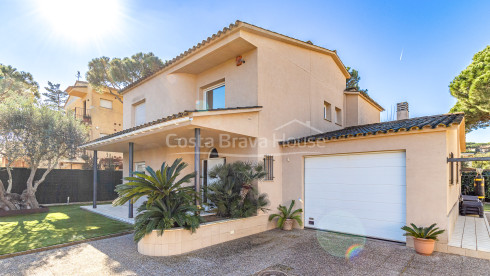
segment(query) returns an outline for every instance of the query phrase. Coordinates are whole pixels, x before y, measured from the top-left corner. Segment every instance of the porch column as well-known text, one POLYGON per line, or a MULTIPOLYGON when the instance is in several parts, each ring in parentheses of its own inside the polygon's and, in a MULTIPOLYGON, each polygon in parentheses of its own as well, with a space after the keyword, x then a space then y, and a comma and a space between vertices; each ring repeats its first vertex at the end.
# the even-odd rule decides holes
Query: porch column
MULTIPOLYGON (((134 144, 133 142, 129 142, 129 162, 128 167, 129 173, 129 177, 132 177, 133 175, 133 158, 134 144)), ((131 199, 129 202, 129 209, 128 218, 133 218, 133 204, 131 199)))
MULTIPOLYGON (((194 161, 195 173, 196 175, 194 180, 196 193, 197 192, 198 194, 200 191, 200 128, 195 128, 195 142, 196 140, 195 147, 195 156, 194 161)), ((196 204, 199 204, 199 202, 196 198, 196 204)))
POLYGON ((97 163, 97 152, 95 149, 93 152, 93 207, 94 209, 97 208, 97 176, 98 172, 97 163))

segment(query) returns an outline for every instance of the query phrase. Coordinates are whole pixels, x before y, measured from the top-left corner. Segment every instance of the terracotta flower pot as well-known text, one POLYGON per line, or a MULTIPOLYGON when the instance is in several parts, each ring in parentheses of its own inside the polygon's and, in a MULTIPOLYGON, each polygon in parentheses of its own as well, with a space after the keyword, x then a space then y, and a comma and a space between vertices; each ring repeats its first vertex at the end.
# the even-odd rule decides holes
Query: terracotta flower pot
POLYGON ((283 224, 283 228, 281 229, 288 231, 292 230, 294 221, 293 219, 286 219, 283 224))
POLYGON ((429 239, 418 238, 414 238, 414 243, 415 251, 419 254, 427 256, 431 255, 433 253, 435 244, 435 240, 429 239))

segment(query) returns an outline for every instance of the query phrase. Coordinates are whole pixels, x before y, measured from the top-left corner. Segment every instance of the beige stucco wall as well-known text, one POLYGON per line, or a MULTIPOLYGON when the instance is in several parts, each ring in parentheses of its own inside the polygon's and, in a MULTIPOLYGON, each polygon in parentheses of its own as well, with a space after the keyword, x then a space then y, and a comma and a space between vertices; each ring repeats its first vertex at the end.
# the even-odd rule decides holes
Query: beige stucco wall
MULTIPOLYGON (((284 148, 283 165, 283 201, 287 202, 300 196, 304 198, 304 151, 314 151, 314 155, 369 152, 395 150, 406 151, 406 197, 406 222, 427 226, 435 222, 443 229, 448 229, 452 219, 448 221, 448 206, 453 203, 453 197, 449 201, 447 191, 449 186, 447 173, 446 154, 447 149, 446 140, 446 128, 441 128, 436 131, 429 131, 425 130, 375 136, 369 136, 360 138, 342 139, 319 144, 310 148, 298 146, 284 148)), ((448 238, 447 232, 440 236, 440 243, 447 244, 448 238)))
POLYGON ((345 127, 359 125, 378 123, 380 122, 380 109, 376 107, 365 98, 358 93, 347 92, 349 93, 345 93, 345 100, 344 104, 345 112, 345 127))

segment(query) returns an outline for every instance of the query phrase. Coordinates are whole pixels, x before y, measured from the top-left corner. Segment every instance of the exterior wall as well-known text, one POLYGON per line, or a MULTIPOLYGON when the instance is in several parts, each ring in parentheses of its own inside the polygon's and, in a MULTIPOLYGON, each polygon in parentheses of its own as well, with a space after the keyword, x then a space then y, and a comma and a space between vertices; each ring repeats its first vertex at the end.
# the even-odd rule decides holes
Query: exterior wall
MULTIPOLYGON (((446 192, 447 201, 446 208, 448 229, 447 227, 449 238, 453 232, 456 221, 459 214, 459 197, 461 194, 461 176, 460 172, 461 168, 461 164, 460 163, 457 170, 456 163, 446 163, 446 181, 447 185, 446 192), (451 176, 451 166, 453 166, 453 183, 450 182, 451 176)), ((453 153, 455 158, 461 157, 460 138, 459 134, 461 130, 464 134, 464 126, 461 125, 447 130, 446 141, 446 157, 453 153)))
POLYGON ((370 124, 375 123, 379 123, 380 121, 380 110, 375 107, 370 103, 363 98, 359 96, 358 105, 358 125, 370 124))
POLYGON ((377 108, 358 93, 345 93, 345 111, 346 116, 345 127, 352 126, 368 124, 376 123, 380 123, 380 110, 377 108))
MULTIPOLYGON (((406 183, 407 187, 406 212, 406 222, 427 226, 436 222, 441 229, 447 229, 451 227, 448 223, 448 202, 446 190, 448 186, 447 177, 446 152, 446 128, 439 131, 417 131, 379 136, 371 136, 332 141, 315 145, 309 148, 304 146, 284 147, 283 164, 283 203, 299 197, 304 198, 304 156, 345 153, 353 153, 398 150, 406 151, 406 183), (304 154, 305 151, 313 151, 315 154, 304 154)), ((440 236, 440 244, 448 244, 448 232, 440 236)), ((406 243, 410 245, 410 240, 406 243)))
POLYGON ((167 256, 178 255, 225 242, 267 231, 275 228, 274 223, 268 221, 268 215, 262 214, 253 217, 220 221, 203 224, 193 233, 191 231, 180 228, 165 230, 164 234, 160 236, 158 230, 154 230, 138 242, 138 252, 144 255, 155 256, 167 256))
MULTIPOLYGON (((240 66, 236 66, 234 59, 230 59, 221 64, 204 71, 198 74, 174 73, 164 72, 152 79, 136 87, 129 92, 125 94, 124 115, 124 129, 132 127, 134 123, 133 114, 133 105, 142 101, 147 102, 146 107, 146 122, 148 122, 181 112, 188 110, 202 109, 203 91, 206 87, 223 81, 225 82, 225 103, 226 107, 257 106, 257 51, 253 50, 241 55, 246 63, 240 66)), ((171 71, 175 72, 177 69, 171 71)))

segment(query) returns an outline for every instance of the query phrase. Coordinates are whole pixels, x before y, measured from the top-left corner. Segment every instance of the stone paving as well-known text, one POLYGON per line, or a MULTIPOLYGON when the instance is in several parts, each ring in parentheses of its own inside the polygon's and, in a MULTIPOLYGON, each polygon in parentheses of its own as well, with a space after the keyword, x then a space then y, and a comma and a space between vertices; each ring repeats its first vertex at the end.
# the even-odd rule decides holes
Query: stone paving
POLYGON ((490 257, 490 227, 486 218, 481 218, 477 216, 459 216, 456 221, 454 230, 450 238, 448 245, 448 251, 453 252, 457 254, 475 256, 481 252, 481 255, 485 255, 486 258, 490 257))
POLYGON ((149 257, 138 254, 131 235, 90 242, 63 248, 0 260, 0 275, 7 275, 401 275, 488 275, 490 271, 490 261, 463 256, 441 253, 436 253, 428 257, 416 254, 413 250, 401 244, 311 230, 294 230, 290 232, 278 230, 269 231, 175 257, 149 257))

